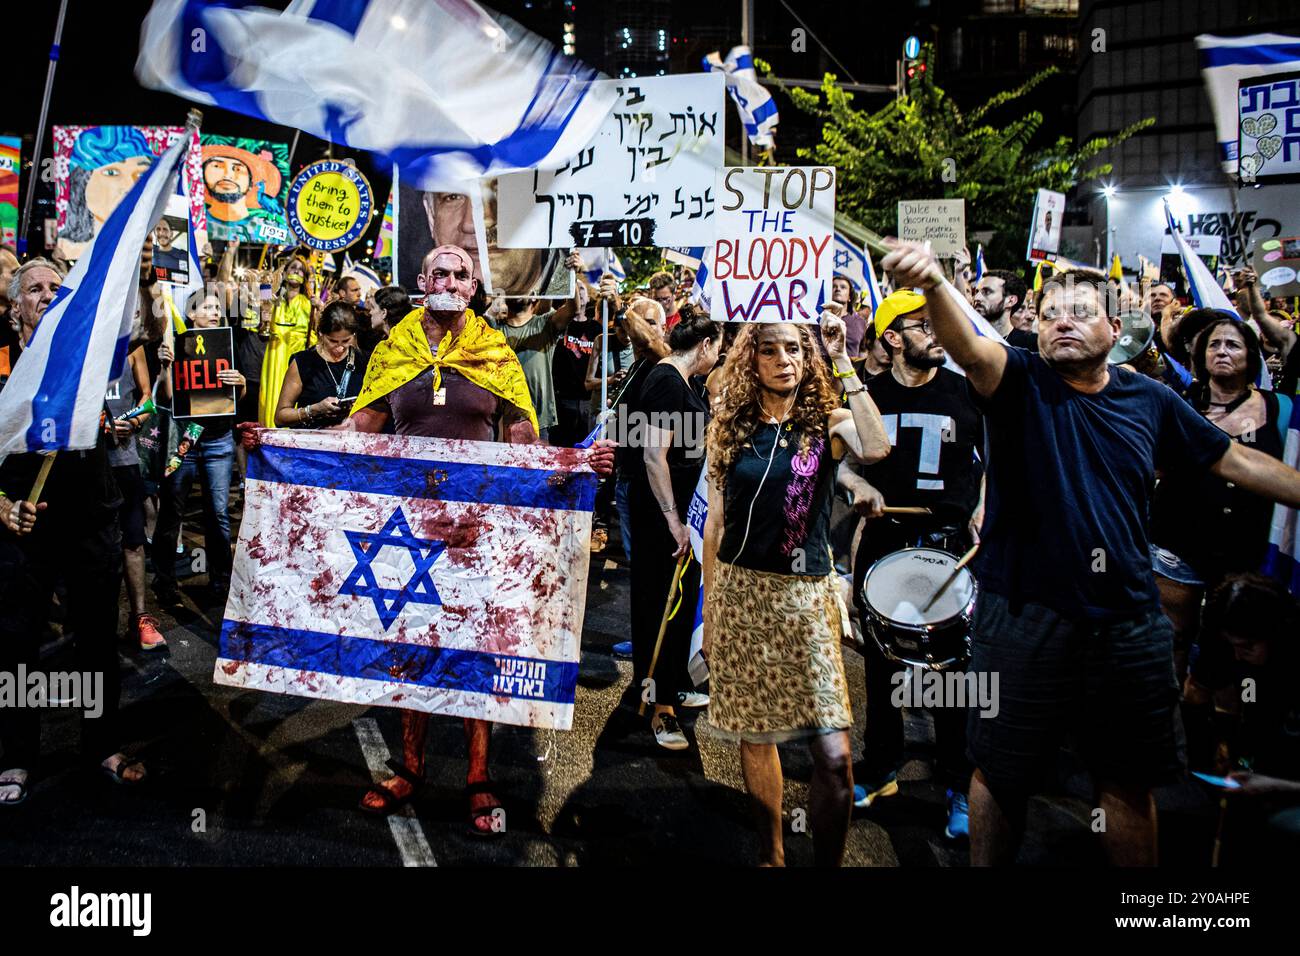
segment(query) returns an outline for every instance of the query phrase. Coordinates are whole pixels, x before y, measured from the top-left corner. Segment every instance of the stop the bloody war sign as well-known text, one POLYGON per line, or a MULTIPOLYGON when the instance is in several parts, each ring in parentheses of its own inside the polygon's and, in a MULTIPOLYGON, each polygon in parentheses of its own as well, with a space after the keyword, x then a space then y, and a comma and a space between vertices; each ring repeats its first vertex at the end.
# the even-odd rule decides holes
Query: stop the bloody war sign
POLYGON ((835 174, 834 167, 730 167, 719 170, 716 193, 718 197, 717 228, 712 269, 708 278, 712 319, 740 322, 818 322, 822 305, 828 300, 833 269, 835 174))

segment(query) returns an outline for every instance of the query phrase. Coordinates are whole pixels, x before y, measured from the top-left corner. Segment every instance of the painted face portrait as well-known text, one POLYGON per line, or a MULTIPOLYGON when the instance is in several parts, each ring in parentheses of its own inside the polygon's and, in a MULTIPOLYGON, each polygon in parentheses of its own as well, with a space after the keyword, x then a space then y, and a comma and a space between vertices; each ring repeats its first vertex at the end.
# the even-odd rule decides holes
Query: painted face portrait
POLYGON ((141 176, 147 171, 154 161, 153 156, 133 156, 121 161, 107 164, 92 171, 85 188, 85 204, 97 223, 96 232, 120 202, 130 191, 141 176))
POLYGON ((250 188, 252 181, 251 171, 244 163, 229 157, 215 156, 206 160, 203 165, 203 172, 205 187, 209 196, 221 203, 237 203, 250 188))

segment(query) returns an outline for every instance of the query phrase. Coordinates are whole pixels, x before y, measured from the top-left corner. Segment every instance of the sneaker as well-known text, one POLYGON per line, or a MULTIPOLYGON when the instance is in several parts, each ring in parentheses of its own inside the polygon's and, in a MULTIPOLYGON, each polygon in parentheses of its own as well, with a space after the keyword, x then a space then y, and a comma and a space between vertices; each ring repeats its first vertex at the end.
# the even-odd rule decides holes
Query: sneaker
POLYGON ((165 648, 167 644, 165 638, 159 629, 157 619, 150 615, 142 614, 136 620, 136 630, 141 650, 147 651, 165 648))
POLYGON ((590 549, 591 553, 601 553, 606 549, 608 542, 608 534, 606 530, 601 528, 593 529, 591 538, 590 549))
POLYGON ((614 644, 612 649, 615 657, 625 659, 631 659, 633 655, 633 645, 631 641, 625 641, 614 644))
POLYGON ((948 807, 948 820, 945 830, 945 836, 951 840, 957 840, 969 837, 968 805, 967 795, 949 789, 947 793, 948 807))
POLYGON ((708 694, 695 691, 679 692, 677 696, 679 706, 694 709, 707 707, 710 702, 710 698, 708 694))
POLYGON ((682 750, 689 748, 689 742, 680 727, 675 716, 671 714, 661 714, 652 719, 651 726, 657 743, 662 747, 669 750, 682 750))
POLYGON ((870 807, 877 798, 895 795, 899 792, 897 780, 897 771, 888 774, 879 780, 864 787, 860 785, 855 785, 853 795, 855 807, 863 809, 870 807))

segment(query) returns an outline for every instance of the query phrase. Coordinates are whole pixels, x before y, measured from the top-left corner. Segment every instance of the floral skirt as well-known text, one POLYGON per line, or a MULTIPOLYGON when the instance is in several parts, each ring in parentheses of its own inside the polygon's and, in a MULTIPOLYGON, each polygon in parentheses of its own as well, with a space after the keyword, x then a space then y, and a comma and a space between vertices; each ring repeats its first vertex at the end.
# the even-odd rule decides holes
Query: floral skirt
POLYGON ((718 561, 704 610, 712 635, 709 657, 710 693, 708 721, 725 736, 752 742, 772 743, 850 729, 852 714, 840 649, 841 625, 836 575, 819 578, 760 572, 718 561))

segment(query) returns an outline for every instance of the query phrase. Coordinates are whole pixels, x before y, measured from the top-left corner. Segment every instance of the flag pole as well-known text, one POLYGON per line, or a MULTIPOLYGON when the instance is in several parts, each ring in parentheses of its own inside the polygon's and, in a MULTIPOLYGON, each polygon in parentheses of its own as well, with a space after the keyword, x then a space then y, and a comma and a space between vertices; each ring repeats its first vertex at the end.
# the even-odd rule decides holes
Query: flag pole
POLYGON ((20 257, 24 257, 27 249, 27 236, 37 180, 40 175, 43 139, 44 138, 53 83, 60 52, 60 46, 67 8, 67 0, 61 0, 54 38, 49 55, 49 63, 35 141, 32 166, 25 200, 20 228, 16 238, 18 252, 20 257))
POLYGON ((46 481, 54 463, 57 453, 57 449, 44 456, 40 469, 31 491, 26 499, 28 503, 34 505, 38 503, 43 491, 46 481))
POLYGON ((608 300, 602 297, 601 304, 603 352, 602 359, 601 400, 600 408, 602 416, 606 410, 609 369, 609 350, 610 346, 609 337, 608 308, 608 300))
MULTIPOLYGON (((674 569, 660 625, 646 679, 653 685, 653 678, 668 623, 672 614, 673 602, 680 588, 680 581, 683 571, 683 566, 691 557, 690 548, 679 558, 674 569)), ((645 714, 646 700, 643 695, 638 708, 638 716, 645 714)))

